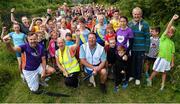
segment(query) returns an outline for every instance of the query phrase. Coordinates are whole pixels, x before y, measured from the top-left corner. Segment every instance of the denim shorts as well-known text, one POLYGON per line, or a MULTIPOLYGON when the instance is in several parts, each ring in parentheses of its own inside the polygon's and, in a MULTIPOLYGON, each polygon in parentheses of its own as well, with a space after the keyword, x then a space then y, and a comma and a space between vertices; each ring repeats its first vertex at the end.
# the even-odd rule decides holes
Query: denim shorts
POLYGON ((16 57, 21 57, 21 53, 16 51, 16 57))

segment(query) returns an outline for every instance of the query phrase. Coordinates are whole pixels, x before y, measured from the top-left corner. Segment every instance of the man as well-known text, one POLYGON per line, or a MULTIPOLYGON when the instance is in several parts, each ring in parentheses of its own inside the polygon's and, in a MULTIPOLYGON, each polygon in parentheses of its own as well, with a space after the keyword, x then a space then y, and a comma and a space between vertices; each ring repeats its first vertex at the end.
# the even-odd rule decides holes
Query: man
MULTIPOLYGON (((148 52, 149 50, 150 43, 149 26, 147 22, 142 18, 142 12, 141 8, 137 7, 133 9, 132 13, 133 17, 132 21, 130 21, 128 25, 129 25, 129 27, 133 30, 134 36, 132 48, 132 63, 133 68, 132 68, 135 79, 136 79, 135 82, 136 85, 140 85, 140 80, 143 67, 144 63, 143 65, 144 56, 145 52, 148 52)), ((131 77, 130 80, 132 79, 131 77)))
MULTIPOLYGON (((25 34, 27 35, 29 31, 30 24, 28 18, 26 16, 22 16, 24 17, 21 17, 22 23, 20 23, 20 31, 25 34)), ((19 23, 15 20, 14 16, 13 12, 14 14, 15 8, 12 8, 11 11, 11 22, 13 22, 15 24, 19 23)))
POLYGON ((46 61, 44 53, 43 48, 40 44, 38 44, 37 38, 37 34, 35 33, 29 33, 27 37, 28 43, 27 43, 23 45, 12 47, 12 45, 10 43, 10 39, 4 39, 4 41, 6 44, 8 49, 14 51, 20 52, 25 54, 25 67, 23 71, 24 76, 30 90, 31 91, 34 93, 36 93, 38 91, 39 85, 39 73, 41 76, 41 80, 43 81, 43 85, 46 83, 42 80, 44 80, 46 75, 49 75, 53 73, 54 72, 54 68, 46 66, 46 61), (49 70, 46 70, 47 69, 49 70))
POLYGON ((77 32, 76 33, 76 44, 75 44, 71 46, 70 47, 65 45, 66 43, 65 44, 65 39, 61 37, 60 36, 57 40, 57 44, 59 48, 56 52, 56 57, 55 55, 57 65, 59 69, 63 72, 63 74, 65 77, 65 82, 66 86, 74 87, 74 88, 78 87, 78 77, 80 70, 79 64, 75 56, 76 51, 79 45, 79 34, 81 33, 77 32))
POLYGON ((88 42, 82 45, 81 44, 80 51, 80 61, 84 67, 85 72, 89 74, 89 75, 92 74, 92 76, 96 75, 98 73, 100 76, 100 86, 103 93, 106 93, 106 88, 105 84, 107 77, 107 73, 105 67, 106 58, 106 54, 104 49, 105 48, 101 46, 101 45, 96 42, 96 34, 94 33, 90 33, 88 36, 88 42))

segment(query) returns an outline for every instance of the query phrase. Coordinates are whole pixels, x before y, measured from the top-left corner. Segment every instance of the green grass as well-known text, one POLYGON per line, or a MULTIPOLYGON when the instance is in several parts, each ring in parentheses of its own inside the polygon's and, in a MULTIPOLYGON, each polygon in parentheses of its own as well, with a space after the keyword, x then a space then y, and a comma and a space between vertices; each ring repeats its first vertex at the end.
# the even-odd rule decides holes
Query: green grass
POLYGON ((113 103, 121 102, 126 103, 126 102, 133 103, 133 102, 137 103, 144 102, 144 103, 149 102, 154 102, 158 103, 162 102, 166 103, 175 102, 180 102, 180 92, 178 92, 172 89, 172 86, 170 81, 167 82, 167 85, 164 91, 159 91, 160 85, 159 83, 160 81, 159 75, 154 81, 153 87, 147 87, 143 78, 142 83, 140 86, 136 86, 132 83, 130 83, 129 87, 125 90, 124 90, 120 88, 120 91, 118 93, 114 93, 113 90, 113 85, 112 81, 109 80, 107 84, 108 86, 108 93, 104 94, 100 92, 99 86, 95 87, 97 88, 92 87, 88 87, 86 82, 81 83, 80 87, 75 89, 66 87, 63 82, 63 77, 58 77, 60 76, 53 75, 51 80, 47 83, 49 83, 49 87, 43 88, 40 89, 44 89, 53 92, 57 92, 67 94, 71 96, 69 97, 53 97, 45 95, 37 95, 30 93, 26 85, 21 82, 20 78, 17 79, 8 91, 9 93, 2 101, 2 102, 9 103, 14 103, 14 102, 18 103, 22 103, 26 102, 31 103, 40 103, 38 102, 45 103, 60 103, 58 102, 65 103, 86 103, 84 102, 95 103, 104 102, 108 103, 112 102, 113 103))

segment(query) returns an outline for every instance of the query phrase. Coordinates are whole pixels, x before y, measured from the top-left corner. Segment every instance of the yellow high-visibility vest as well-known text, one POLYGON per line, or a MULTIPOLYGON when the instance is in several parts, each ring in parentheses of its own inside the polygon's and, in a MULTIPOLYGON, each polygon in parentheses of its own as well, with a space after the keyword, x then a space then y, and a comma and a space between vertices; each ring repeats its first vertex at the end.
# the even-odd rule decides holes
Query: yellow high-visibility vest
POLYGON ((80 71, 80 67, 78 62, 75 56, 71 57, 69 48, 70 47, 66 46, 65 47, 63 54, 61 54, 61 50, 59 48, 58 51, 59 61, 63 67, 64 67, 69 74, 71 73, 78 72, 80 71))
POLYGON ((84 34, 80 34, 80 38, 84 45, 85 42, 86 44, 86 41, 83 35, 84 34))

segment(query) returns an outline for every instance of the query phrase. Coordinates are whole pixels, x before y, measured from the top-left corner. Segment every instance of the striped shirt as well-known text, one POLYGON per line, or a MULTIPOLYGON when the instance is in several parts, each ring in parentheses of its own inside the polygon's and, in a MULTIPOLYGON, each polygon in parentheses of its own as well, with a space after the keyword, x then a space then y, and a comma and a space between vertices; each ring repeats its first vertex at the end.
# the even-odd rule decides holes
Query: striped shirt
POLYGON ((149 50, 150 44, 150 40, 149 27, 148 23, 146 21, 142 20, 140 22, 136 22, 132 20, 132 21, 129 22, 128 25, 133 31, 134 35, 132 50, 133 51, 143 51, 148 52, 149 50))

